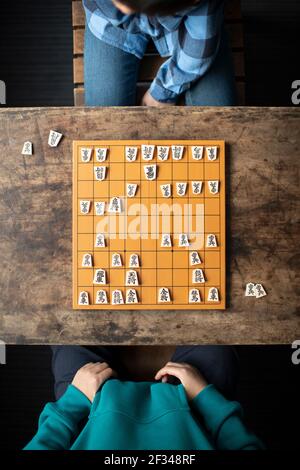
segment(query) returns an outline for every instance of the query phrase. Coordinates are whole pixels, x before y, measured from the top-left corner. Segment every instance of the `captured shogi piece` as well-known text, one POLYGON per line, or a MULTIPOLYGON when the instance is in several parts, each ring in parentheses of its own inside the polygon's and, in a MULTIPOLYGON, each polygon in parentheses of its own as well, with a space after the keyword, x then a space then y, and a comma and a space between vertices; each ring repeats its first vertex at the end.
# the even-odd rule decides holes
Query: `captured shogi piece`
POLYGON ((123 310, 152 309, 192 310, 225 309, 225 270, 225 141, 180 140, 176 141, 142 140, 123 141, 74 141, 73 146, 73 309, 123 310))

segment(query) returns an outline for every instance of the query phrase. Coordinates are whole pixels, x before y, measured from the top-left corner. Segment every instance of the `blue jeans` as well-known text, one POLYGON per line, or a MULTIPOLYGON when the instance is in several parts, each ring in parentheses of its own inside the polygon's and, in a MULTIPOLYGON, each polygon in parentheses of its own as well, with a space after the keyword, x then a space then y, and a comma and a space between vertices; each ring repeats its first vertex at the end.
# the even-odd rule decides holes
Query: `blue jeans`
MULTIPOLYGON (((86 106, 136 106, 136 87, 140 62, 137 57, 118 48, 107 44, 95 37, 86 25, 85 34, 84 59, 85 99, 86 106)), ((232 106, 236 104, 236 93, 233 64, 226 32, 223 32, 219 52, 212 66, 207 73, 191 86, 189 90, 185 92, 185 104, 191 106, 232 106)))

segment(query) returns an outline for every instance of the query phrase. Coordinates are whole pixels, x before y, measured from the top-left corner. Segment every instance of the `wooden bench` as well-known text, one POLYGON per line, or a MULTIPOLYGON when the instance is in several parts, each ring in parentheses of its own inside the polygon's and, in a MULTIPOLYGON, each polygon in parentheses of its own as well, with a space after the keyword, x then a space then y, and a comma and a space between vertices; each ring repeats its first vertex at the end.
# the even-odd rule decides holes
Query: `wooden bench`
MULTIPOLYGON (((241 13, 240 0, 231 0, 227 3, 225 16, 227 29, 230 37, 233 55, 238 96, 238 104, 241 105, 245 104, 245 81, 243 29, 241 13)), ((84 82, 83 59, 84 42, 85 16, 81 0, 72 0, 72 7, 73 41, 73 70, 74 92, 74 106, 80 106, 84 105, 84 82)), ((165 59, 159 56, 155 48, 154 44, 151 42, 141 63, 137 88, 137 101, 141 97, 149 87, 158 69, 165 59)))

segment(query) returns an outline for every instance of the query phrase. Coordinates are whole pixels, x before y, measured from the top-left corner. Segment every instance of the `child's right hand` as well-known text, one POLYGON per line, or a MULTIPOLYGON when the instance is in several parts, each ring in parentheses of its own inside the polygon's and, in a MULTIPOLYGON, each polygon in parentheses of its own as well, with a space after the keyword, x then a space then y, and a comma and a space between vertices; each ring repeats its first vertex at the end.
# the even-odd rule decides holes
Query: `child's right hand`
POLYGON ((101 385, 112 376, 116 376, 116 373, 111 369, 107 363, 103 362, 103 363, 98 362, 96 363, 88 363, 86 364, 78 370, 73 379, 72 384, 78 389, 92 402, 93 402, 96 393, 101 385))

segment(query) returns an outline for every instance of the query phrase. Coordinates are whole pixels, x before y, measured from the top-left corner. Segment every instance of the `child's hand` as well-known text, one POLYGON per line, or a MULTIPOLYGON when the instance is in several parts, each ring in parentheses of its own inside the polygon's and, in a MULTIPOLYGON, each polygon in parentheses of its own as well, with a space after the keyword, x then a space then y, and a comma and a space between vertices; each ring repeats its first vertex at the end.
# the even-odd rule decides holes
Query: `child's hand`
POLYGON ((168 103, 160 102, 154 99, 151 95, 149 91, 150 90, 147 90, 142 99, 141 105, 144 106, 152 106, 156 107, 171 106, 176 104, 174 103, 168 103))
POLYGON ((168 362, 163 368, 158 371, 155 377, 156 380, 161 380, 165 383, 168 375, 174 376, 179 379, 184 387, 188 400, 191 400, 197 396, 208 384, 204 378, 196 368, 186 363, 180 363, 168 362))
POLYGON ((88 363, 86 364, 78 370, 73 379, 72 384, 78 389, 92 402, 93 402, 95 395, 102 384, 112 376, 115 376, 116 374, 108 365, 108 364, 104 362, 102 363, 99 362, 95 363, 88 363))

